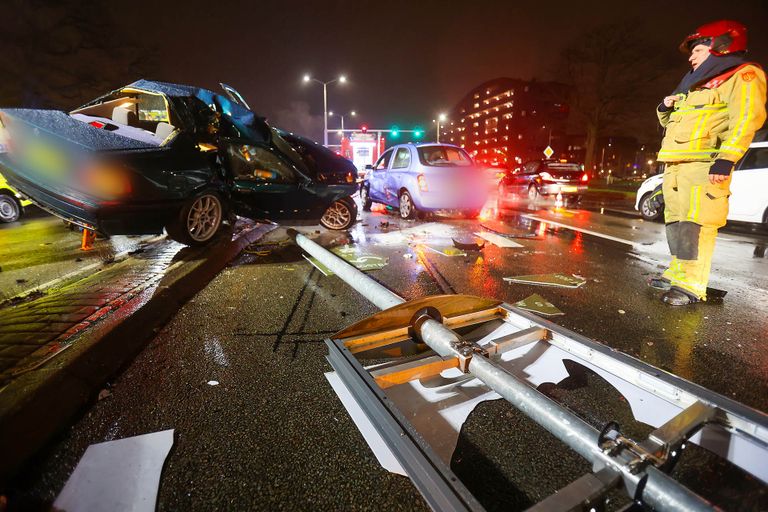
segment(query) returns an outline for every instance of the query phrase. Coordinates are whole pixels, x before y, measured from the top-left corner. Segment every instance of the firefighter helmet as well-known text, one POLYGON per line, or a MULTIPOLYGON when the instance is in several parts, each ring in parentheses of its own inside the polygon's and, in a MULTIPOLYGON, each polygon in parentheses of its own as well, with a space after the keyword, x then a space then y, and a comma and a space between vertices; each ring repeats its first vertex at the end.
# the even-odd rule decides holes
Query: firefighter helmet
POLYGON ((724 55, 747 50, 747 28, 740 23, 728 20, 720 20, 703 25, 697 28, 696 32, 688 35, 680 45, 680 51, 686 54, 690 54, 695 44, 705 44, 709 46, 711 55, 724 55))

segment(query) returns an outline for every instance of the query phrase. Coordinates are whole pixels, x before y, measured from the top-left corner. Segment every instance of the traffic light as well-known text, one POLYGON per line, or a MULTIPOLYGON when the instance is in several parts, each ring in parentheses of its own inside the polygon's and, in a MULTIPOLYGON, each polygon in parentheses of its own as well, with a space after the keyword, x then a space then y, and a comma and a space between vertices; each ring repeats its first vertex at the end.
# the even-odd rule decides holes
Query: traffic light
POLYGON ((392 138, 397 138, 399 135, 399 128, 396 126, 392 126, 390 129, 390 134, 392 138))
POLYGON ((367 133, 368 131, 368 125, 364 124, 361 127, 362 134, 363 133, 367 133))
POLYGON ((420 128, 415 128, 413 134, 414 134, 414 138, 418 138, 422 137, 423 133, 424 133, 422 129, 420 128))

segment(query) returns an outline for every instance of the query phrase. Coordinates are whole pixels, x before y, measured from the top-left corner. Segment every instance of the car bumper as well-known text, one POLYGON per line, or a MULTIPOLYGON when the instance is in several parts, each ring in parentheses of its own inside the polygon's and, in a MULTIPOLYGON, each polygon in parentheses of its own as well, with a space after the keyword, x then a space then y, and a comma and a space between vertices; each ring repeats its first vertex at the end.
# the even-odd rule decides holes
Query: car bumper
POLYGON ((563 195, 578 195, 583 194, 588 190, 588 185, 574 184, 546 183, 539 185, 539 192, 543 195, 556 195, 559 193, 563 195))
POLYGON ((10 186, 44 210, 67 221, 106 235, 133 235, 161 233, 168 220, 182 206, 180 201, 153 203, 99 202, 91 198, 83 197, 71 197, 57 193, 21 177, 6 166, 4 173, 10 186))
POLYGON ((486 194, 469 197, 451 197, 444 194, 435 192, 436 193, 422 193, 414 198, 414 203, 419 210, 426 211, 453 210, 478 210, 482 209, 487 199, 486 194))

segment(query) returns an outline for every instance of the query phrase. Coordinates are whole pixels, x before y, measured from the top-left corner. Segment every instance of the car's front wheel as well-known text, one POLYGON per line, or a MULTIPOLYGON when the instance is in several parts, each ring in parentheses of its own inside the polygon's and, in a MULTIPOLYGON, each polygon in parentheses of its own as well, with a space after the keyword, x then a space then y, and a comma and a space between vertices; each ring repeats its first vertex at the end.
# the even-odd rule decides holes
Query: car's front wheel
POLYGON ((166 225, 166 230, 170 238, 180 243, 191 246, 199 246, 207 244, 216 234, 221 226, 224 215, 224 210, 219 194, 210 190, 188 200, 175 217, 166 225))
POLYGON ((7 223, 15 222, 20 218, 22 211, 21 207, 14 197, 6 194, 0 193, 0 222, 7 223))
POLYGON ((399 214, 402 219, 415 219, 417 212, 417 210, 409 193, 407 190, 403 190, 399 197, 399 214))
POLYGON ((357 216, 357 208, 354 202, 351 198, 344 198, 336 201, 328 207, 320 220, 321 225, 328 229, 335 230, 345 230, 350 228, 356 220, 357 216))
POLYGON ((362 185, 360 191, 361 204, 363 211, 370 211, 372 206, 372 201, 370 197, 370 186, 362 185))
POLYGON ((658 202, 654 197, 654 192, 645 194, 639 203, 639 207, 641 215, 645 220, 652 221, 659 219, 663 213, 663 205, 659 206, 658 202))

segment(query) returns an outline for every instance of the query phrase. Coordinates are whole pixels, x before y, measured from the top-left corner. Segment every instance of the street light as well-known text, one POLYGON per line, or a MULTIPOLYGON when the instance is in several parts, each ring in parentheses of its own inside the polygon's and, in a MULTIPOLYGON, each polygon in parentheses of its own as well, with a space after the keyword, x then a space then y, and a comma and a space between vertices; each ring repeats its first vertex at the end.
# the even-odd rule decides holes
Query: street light
POLYGON ((448 119, 447 118, 446 114, 442 113, 440 113, 437 118, 437 120, 433 119, 433 122, 436 123, 437 127, 437 131, 436 142, 439 143, 440 141, 440 122, 444 122, 448 119))
MULTIPOLYGON (((339 115, 338 117, 340 118, 341 122, 341 129, 338 133, 343 136, 344 126, 344 115, 339 115)), ((357 116, 356 115, 356 111, 352 110, 346 115, 353 117, 357 116)), ((330 111, 329 113, 328 111, 328 117, 332 117, 334 116, 334 112, 330 111)))
POLYGON ((324 129, 323 133, 324 137, 324 145, 328 147, 328 132, 327 121, 328 117, 327 102, 327 86, 337 81, 342 84, 347 82, 347 79, 345 75, 341 75, 337 78, 329 81, 322 81, 312 77, 308 74, 303 75, 303 82, 308 83, 311 81, 317 82, 323 86, 324 124, 324 129))

